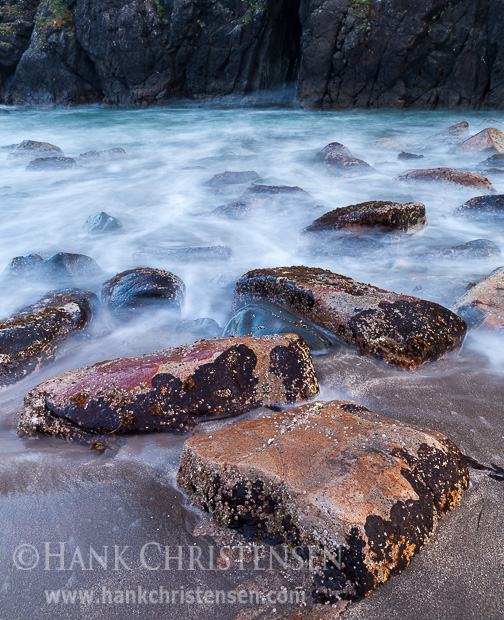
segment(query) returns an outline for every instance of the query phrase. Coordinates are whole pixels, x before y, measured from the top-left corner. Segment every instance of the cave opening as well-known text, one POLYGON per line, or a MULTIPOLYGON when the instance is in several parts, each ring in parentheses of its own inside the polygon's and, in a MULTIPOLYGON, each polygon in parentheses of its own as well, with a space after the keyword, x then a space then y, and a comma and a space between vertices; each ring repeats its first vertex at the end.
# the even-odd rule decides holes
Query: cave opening
POLYGON ((255 55, 251 66, 246 89, 246 93, 280 88, 284 88, 294 85, 297 81, 301 56, 301 43, 302 27, 299 15, 301 0, 276 0, 270 4, 267 26, 257 47, 255 55))

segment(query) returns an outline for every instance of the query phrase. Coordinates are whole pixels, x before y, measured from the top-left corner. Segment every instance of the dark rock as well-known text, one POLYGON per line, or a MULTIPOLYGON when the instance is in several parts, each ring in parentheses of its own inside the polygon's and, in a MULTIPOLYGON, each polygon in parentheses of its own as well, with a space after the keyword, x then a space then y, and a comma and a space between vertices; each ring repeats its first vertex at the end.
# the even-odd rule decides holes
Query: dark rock
POLYGON ((95 294, 74 289, 66 289, 58 291, 51 291, 34 304, 24 308, 8 319, 0 322, 0 387, 8 386, 28 375, 39 367, 52 361, 63 343, 76 333, 85 329, 91 321, 98 302, 95 294))
POLYGON ((469 200, 455 210, 454 215, 477 220, 483 220, 490 223, 502 223, 504 215, 504 195, 500 195, 482 196, 475 197, 469 200))
POLYGON ((317 153, 315 157, 315 161, 321 162, 325 162, 326 157, 331 153, 338 153, 352 158, 352 155, 348 148, 342 144, 337 142, 334 142, 327 145, 317 153))
POLYGON ((0 114, 10 114, 10 111, 6 109, 2 108, 0 108, 0 114))
POLYGON ((226 261, 230 260, 232 254, 230 248, 223 246, 204 246, 198 247, 164 248, 160 247, 148 248, 144 248, 133 253, 133 261, 137 262, 146 261, 156 261, 161 263, 179 264, 206 261, 226 261))
POLYGON ((344 177, 362 176, 374 172, 373 168, 363 160, 335 151, 330 151, 325 158, 324 163, 329 173, 335 176, 344 177))
POLYGON ((451 261, 474 260, 492 260, 501 256, 501 250, 496 244, 489 240, 483 239, 478 239, 466 243, 448 248, 444 248, 420 253, 417 257, 422 260, 433 261, 443 261, 447 260, 451 261))
POLYGON ((500 329, 504 328, 504 266, 492 272, 488 277, 468 290, 455 304, 454 309, 467 322, 470 327, 475 327, 482 326, 489 329, 500 329))
POLYGON ((484 168, 491 167, 504 168, 504 153, 497 153, 480 162, 479 166, 484 168))
POLYGON ((64 158, 64 152, 58 147, 49 143, 29 140, 25 140, 17 145, 11 145, 15 147, 9 155, 9 158, 23 158, 28 159, 43 158, 45 159, 53 157, 58 158, 64 158))
POLYGON ((122 147, 115 147, 113 148, 98 150, 93 150, 80 154, 78 159, 79 163, 86 163, 107 162, 128 159, 128 155, 122 147))
POLYGON ((323 328, 349 344, 357 347, 366 353, 393 366, 403 369, 414 369, 424 362, 436 360, 461 347, 466 331, 466 324, 461 319, 449 310, 435 303, 381 289, 326 270, 301 266, 269 269, 260 269, 248 272, 236 283, 234 305, 235 310, 252 301, 265 300, 275 303, 323 328))
POLYGON ((218 522, 251 537, 304 549, 315 581, 315 593, 321 602, 337 598, 356 599, 366 595, 408 566, 414 556, 433 533, 439 520, 456 506, 469 481, 467 466, 458 448, 442 434, 375 414, 358 404, 346 400, 311 403, 192 437, 185 441, 176 482, 197 507, 211 513, 218 522))
POLYGON ((240 202, 235 202, 224 205, 222 205, 213 210, 212 213, 218 216, 233 220, 241 220, 248 219, 252 214, 252 210, 247 204, 240 202))
POLYGON ((39 157, 30 162, 27 167, 27 170, 63 170, 72 169, 76 167, 76 163, 74 159, 66 157, 39 157))
POLYGON ((487 152, 485 151, 504 152, 504 133, 497 129, 493 128, 487 128, 463 142, 457 149, 457 153, 487 152))
POLYGON ((100 212, 89 217, 86 221, 86 229, 89 234, 102 234, 119 231, 122 227, 120 220, 104 212, 100 212))
POLYGON ((199 318, 197 319, 180 321, 175 327, 175 332, 183 334, 187 334, 196 339, 206 339, 219 337, 222 333, 222 329, 214 319, 208 318, 199 318))
POLYGON ((39 255, 30 255, 23 257, 15 257, 8 266, 4 272, 10 277, 33 279, 48 279, 56 282, 68 284, 77 281, 89 281, 97 278, 101 276, 102 272, 100 268, 94 260, 86 255, 61 252, 44 261, 39 255))
POLYGON ((262 301, 248 304, 235 312, 226 325, 222 332, 223 336, 256 336, 294 333, 302 337, 312 352, 322 352, 331 347, 331 341, 314 326, 307 321, 277 305, 269 302, 262 301))
POLYGON ((403 151, 398 155, 398 159, 403 160, 413 160, 420 159, 424 158, 424 155, 419 155, 403 151))
POLYGON ((300 337, 290 334, 257 338, 226 338, 203 341, 134 358, 117 359, 70 371, 41 384, 28 394, 19 420, 18 431, 20 435, 46 433, 68 439, 95 442, 99 436, 153 431, 178 432, 190 429, 197 423, 216 417, 235 416, 261 406, 306 400, 318 393, 318 383, 308 349, 300 337))
POLYGON ((207 186, 215 188, 221 188, 230 185, 244 184, 256 181, 260 179, 260 176, 254 171, 245 171, 239 172, 225 171, 224 173, 218 174, 213 177, 206 184, 207 186))
POLYGON ((437 168, 433 169, 424 169, 408 170, 397 177, 397 180, 410 183, 422 182, 423 183, 440 183, 467 187, 482 188, 491 191, 493 190, 492 184, 485 178, 479 175, 470 172, 447 168, 437 168))
POLYGON ((425 205, 421 203, 410 203, 402 204, 384 201, 372 201, 336 209, 325 214, 313 222, 310 226, 306 228, 304 232, 317 232, 331 230, 340 230, 350 228, 357 228, 376 227, 384 229, 412 233, 422 229, 427 225, 425 214, 425 205))
POLYGON ((141 313, 162 309, 179 311, 182 305, 185 293, 185 286, 181 279, 169 272, 151 268, 138 268, 119 273, 111 279, 103 284, 101 297, 103 303, 114 317, 120 320, 128 320, 137 316, 141 313))
POLYGON ((254 209, 259 208, 272 209, 285 209, 292 206, 313 206, 314 202, 310 194, 299 187, 295 186, 274 186, 257 184, 247 189, 240 197, 239 201, 254 209))

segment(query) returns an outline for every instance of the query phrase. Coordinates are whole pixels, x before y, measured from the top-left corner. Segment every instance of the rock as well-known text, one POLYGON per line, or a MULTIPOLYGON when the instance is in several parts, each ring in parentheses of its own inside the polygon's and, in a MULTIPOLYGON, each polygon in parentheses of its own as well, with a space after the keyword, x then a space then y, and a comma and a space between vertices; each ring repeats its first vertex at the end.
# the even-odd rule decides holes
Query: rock
POLYGON ((206 184, 207 186, 218 189, 229 185, 233 185, 249 183, 260 180, 260 176, 254 171, 244 171, 240 172, 226 171, 224 173, 218 174, 213 177, 206 184))
POLYGON ((421 182, 424 183, 440 183, 465 187, 483 188, 492 191, 493 189, 492 184, 485 178, 477 174, 465 171, 458 170, 450 168, 436 168, 434 169, 419 169, 409 170, 399 175, 395 180, 411 183, 421 182))
POLYGON ((27 165, 27 170, 64 170, 76 168, 76 163, 74 159, 66 157, 60 157, 53 156, 49 157, 40 157, 33 160, 27 165))
POLYGON ((2 108, 0 108, 0 114, 10 114, 10 111, 6 109, 2 108))
POLYGON ((103 303, 115 318, 121 320, 128 320, 137 316, 141 313, 162 309, 179 311, 182 305, 185 293, 185 286, 181 279, 169 272, 151 268, 138 268, 122 272, 103 284, 101 297, 103 303))
POLYGON ((403 369, 413 369, 428 361, 436 360, 461 347, 466 331, 466 324, 450 310, 432 302, 391 292, 321 269, 301 266, 254 270, 247 273, 236 283, 234 305, 234 311, 252 301, 265 300, 275 303, 323 328, 349 344, 390 365, 403 369))
POLYGON ((53 255, 51 258, 44 260, 38 255, 32 254, 25 256, 15 257, 5 270, 5 274, 10 277, 33 279, 48 279, 54 282, 65 283, 69 283, 83 281, 89 281, 97 278, 102 275, 101 269, 93 259, 85 255, 71 253, 61 252, 53 255))
POLYGON ((229 320, 222 332, 223 336, 255 336, 294 333, 302 337, 312 352, 323 352, 331 347, 331 341, 314 326, 307 321, 277 305, 264 301, 249 304, 237 310, 229 320))
POLYGON ((468 290, 468 292, 460 298, 454 306, 454 310, 467 322, 470 327, 475 327, 482 326, 489 329, 499 329, 504 328, 504 266, 492 272, 488 277, 468 290))
POLYGON ((138 250, 133 253, 133 262, 150 261, 156 261, 160 263, 171 264, 180 264, 207 261, 217 262, 230 260, 232 253, 229 247, 221 246, 205 246, 199 247, 194 247, 165 248, 161 247, 145 248, 138 250))
POLYGON ((175 327, 175 332, 182 334, 189 335, 194 339, 206 339, 218 337, 222 335, 222 329, 214 319, 208 318, 199 318, 197 319, 180 321, 175 327))
POLYGON ((504 133, 497 129, 493 128, 487 128, 462 143, 457 149, 457 153, 467 153, 491 151, 498 152, 504 152, 504 133))
POLYGON ((331 230, 340 230, 350 228, 357 228, 376 227, 391 230, 412 233, 422 229, 427 225, 425 214, 425 205, 421 203, 410 203, 402 204, 385 201, 370 201, 333 210, 314 221, 304 232, 317 232, 331 230))
POLYGON ((504 215, 504 194, 498 195, 473 197, 455 210, 454 215, 477 220, 483 220, 489 223, 502 223, 504 215))
POLYGON ((394 138, 388 137, 384 137, 375 141, 374 144, 388 150, 392 150, 403 149, 405 146, 403 142, 394 138))
POLYGON ((20 157, 33 159, 38 158, 44 158, 44 159, 52 157, 64 158, 64 152, 58 147, 49 143, 29 140, 25 140, 15 146, 14 150, 9 155, 9 157, 17 158, 20 157))
POLYGON ((497 259, 501 254, 501 250, 496 244, 489 240, 485 239, 477 239, 472 241, 448 248, 444 248, 420 253, 417 257, 422 261, 436 261, 489 260, 497 259))
POLYGON ((96 235, 119 231, 122 227, 121 221, 105 212, 101 212, 91 216, 86 220, 86 224, 85 226, 88 234, 96 235))
POLYGON ((79 163, 86 163, 107 162, 128 159, 128 155, 123 147, 115 147, 107 149, 86 151, 78 156, 79 163))
POLYGON ((220 524, 251 537, 305 550, 305 561, 313 575, 318 601, 329 602, 335 598, 356 599, 365 596, 407 567, 414 556, 434 532, 440 519, 456 506, 469 481, 467 466, 458 448, 442 434, 378 415, 353 402, 336 400, 328 402, 315 402, 191 437, 184 444, 176 482, 196 506, 211 513, 220 524))
POLYGON ((315 155, 315 161, 321 162, 325 162, 326 157, 331 153, 339 153, 348 157, 352 157, 352 155, 348 148, 342 144, 337 142, 332 142, 326 146, 315 155))
POLYGON ((252 214, 252 210, 247 204, 240 202, 235 202, 224 205, 221 205, 212 211, 213 214, 218 216, 233 220, 242 220, 250 218, 252 214))
POLYGON ((312 256, 338 257, 344 260, 349 257, 354 257, 360 259, 364 256, 376 255, 384 249, 382 244, 375 239, 361 234, 350 234, 346 232, 342 234, 334 233, 326 233, 323 235, 312 235, 308 236, 308 253, 312 256))
POLYGON ((502 168, 489 168, 485 169, 479 169, 478 172, 481 176, 487 177, 493 176, 500 175, 504 174, 504 169, 502 168))
POLYGON ((424 158, 424 155, 419 155, 403 151, 398 155, 398 159, 403 160, 409 160, 420 159, 424 158))
POLYGON ((41 366, 46 364, 54 359, 62 344, 75 334, 84 330, 92 320, 98 300, 93 293, 72 289, 49 292, 36 303, 21 310, 8 319, 0 322, 0 387, 6 387, 23 378, 41 366))
POLYGON ((489 157, 480 163, 478 166, 485 168, 490 167, 504 168, 504 153, 498 153, 489 157))
POLYGON ((244 203, 253 209, 259 208, 272 209, 284 209, 292 206, 311 207, 314 203, 310 194, 299 187, 295 186, 275 186, 256 184, 247 189, 240 197, 239 202, 244 203))
POLYGON ((469 130, 469 122, 463 121, 451 126, 446 129, 431 136, 425 146, 436 146, 436 144, 444 144, 450 146, 455 146, 459 145, 466 140, 469 130))
POLYGON ((190 429, 197 423, 216 417, 235 416, 261 406, 294 402, 310 398, 318 392, 318 383, 308 349, 300 337, 291 335, 257 338, 227 338, 207 340, 138 357, 117 359, 70 371, 41 384, 27 394, 17 429, 20 435, 46 433, 68 439, 90 441, 104 435, 157 431, 179 432, 190 429))
POLYGON ((326 168, 331 175, 342 177, 362 176, 374 172, 373 168, 363 160, 350 156, 345 155, 339 152, 333 151, 326 156, 324 163, 326 168))

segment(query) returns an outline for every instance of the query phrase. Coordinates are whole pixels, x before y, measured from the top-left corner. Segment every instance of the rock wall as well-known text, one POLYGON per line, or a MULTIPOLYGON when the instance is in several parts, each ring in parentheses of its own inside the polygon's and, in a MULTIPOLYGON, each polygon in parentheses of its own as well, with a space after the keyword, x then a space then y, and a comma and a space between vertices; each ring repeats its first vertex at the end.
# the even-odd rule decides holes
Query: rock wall
POLYGON ((243 95, 269 89, 281 89, 297 82, 300 101, 304 107, 330 109, 358 106, 419 106, 503 107, 504 69, 500 16, 501 0, 372 0, 55 0, 0 0, 0 100, 6 103, 59 104, 98 102, 127 105, 146 105, 176 97, 202 98, 208 96, 243 95))

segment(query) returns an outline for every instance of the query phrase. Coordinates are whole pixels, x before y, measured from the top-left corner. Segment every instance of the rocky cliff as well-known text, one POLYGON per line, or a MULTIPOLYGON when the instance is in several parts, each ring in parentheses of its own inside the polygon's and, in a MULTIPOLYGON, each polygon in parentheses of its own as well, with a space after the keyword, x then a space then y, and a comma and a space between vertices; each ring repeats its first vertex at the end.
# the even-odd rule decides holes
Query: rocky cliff
POLYGON ((63 104, 101 101, 109 104, 146 105, 178 97, 197 98, 228 95, 242 95, 296 84, 303 107, 330 109, 358 106, 419 106, 503 107, 504 96, 504 46, 500 21, 502 0, 334 0, 11 0, 0 0, 0 100, 6 103, 63 104))

